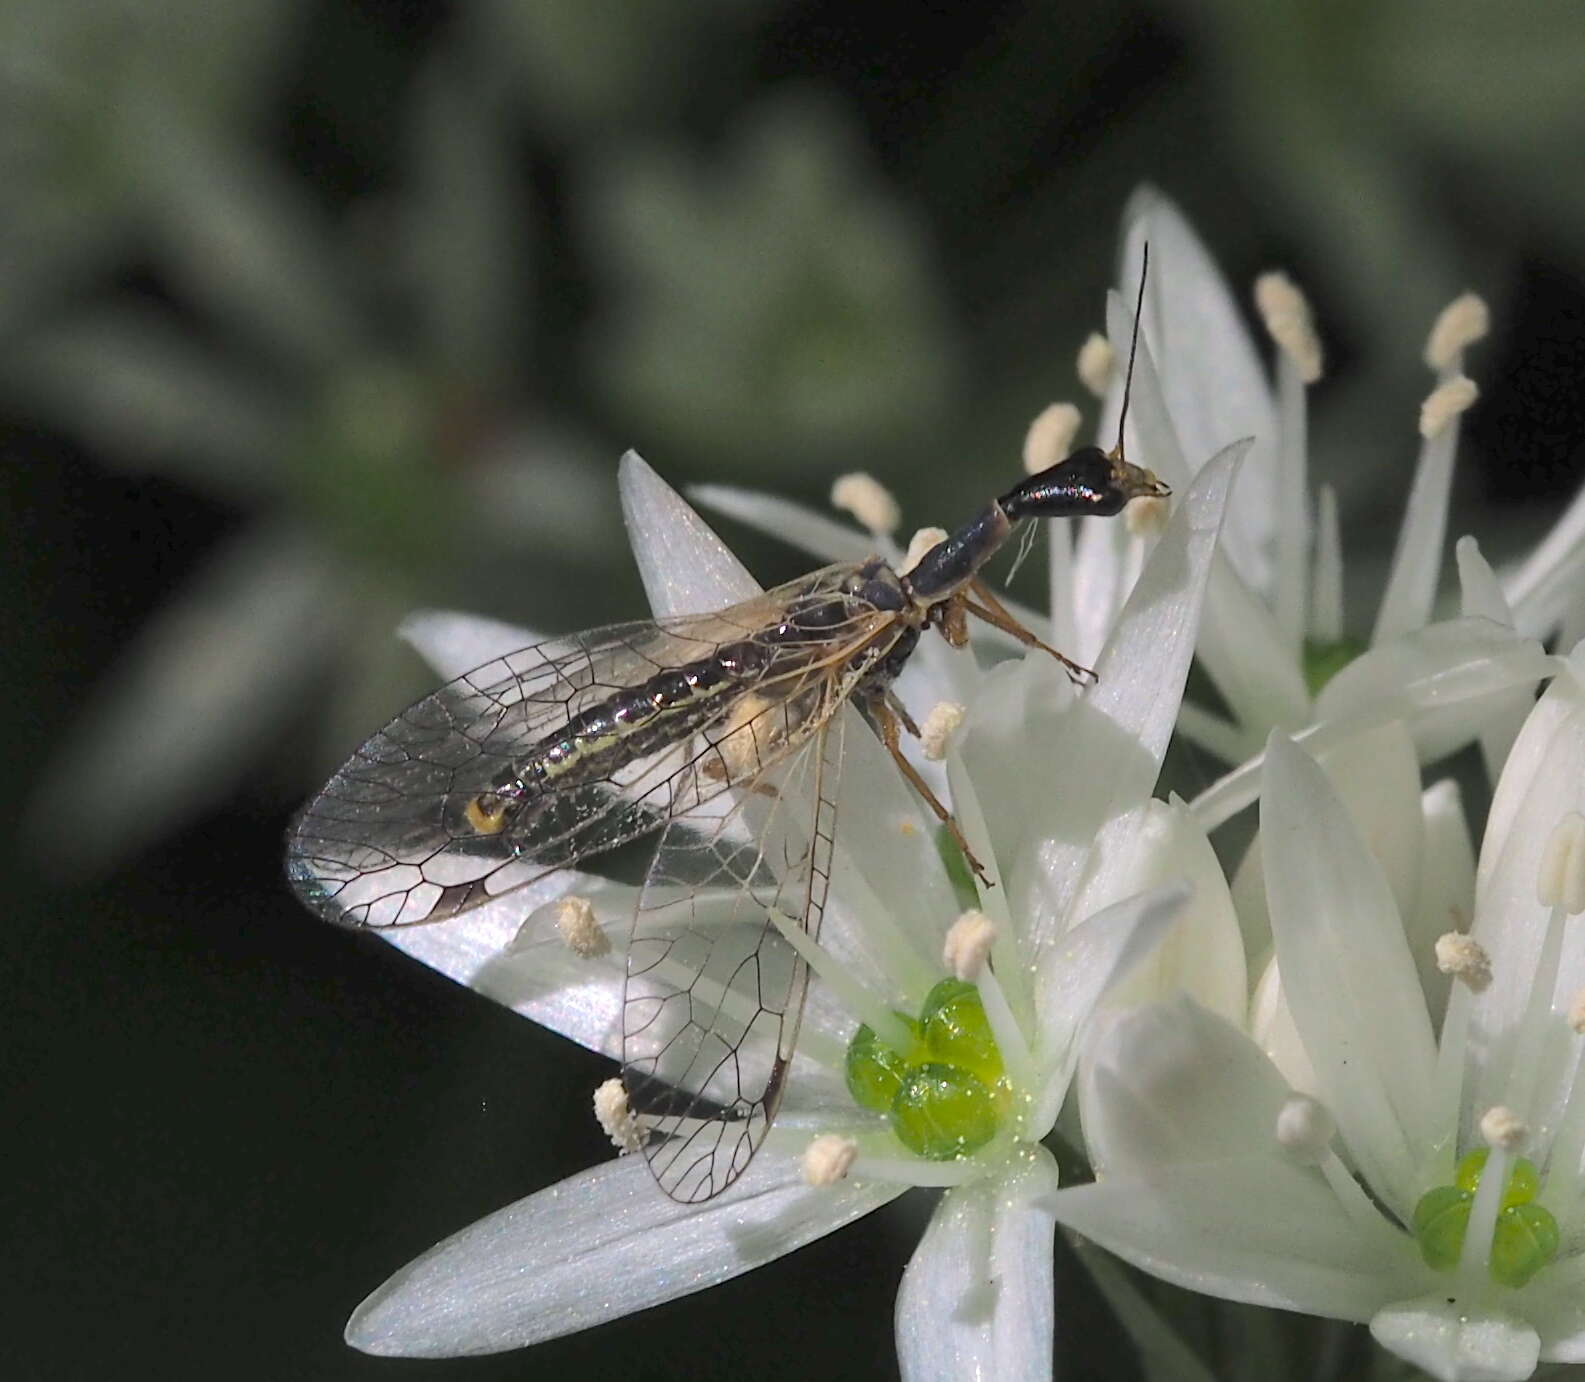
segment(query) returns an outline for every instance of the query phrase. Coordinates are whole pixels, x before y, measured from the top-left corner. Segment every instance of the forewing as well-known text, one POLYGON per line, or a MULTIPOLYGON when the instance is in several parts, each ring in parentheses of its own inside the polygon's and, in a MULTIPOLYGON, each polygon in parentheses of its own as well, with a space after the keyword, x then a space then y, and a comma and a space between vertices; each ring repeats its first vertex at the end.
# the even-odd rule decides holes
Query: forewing
MULTIPOLYGON (((850 568, 833 566, 714 615, 621 625, 540 643, 492 660, 417 702, 362 746, 300 815, 288 844, 288 872, 301 899, 322 917, 347 925, 379 927, 445 920, 541 876, 633 839, 718 796, 737 774, 705 770, 707 761, 720 759, 717 729, 709 719, 674 740, 615 764, 606 777, 547 792, 495 833, 482 832, 468 819, 471 803, 512 777, 539 743, 579 713, 654 676, 710 656, 725 643, 763 634, 796 597, 835 587, 850 568)), ((869 626, 860 622, 851 636, 868 636, 869 626)), ((730 713, 729 698, 722 698, 720 716, 730 713)))
POLYGON ((694 1203, 716 1196, 741 1175, 775 1118, 796 1041, 808 980, 808 967, 771 918, 773 911, 813 938, 819 931, 829 877, 842 744, 841 690, 834 688, 800 749, 742 793, 712 821, 682 819, 667 825, 641 898, 629 948, 623 1011, 624 1080, 632 1108, 651 1132, 644 1152, 661 1187, 675 1200, 694 1203))

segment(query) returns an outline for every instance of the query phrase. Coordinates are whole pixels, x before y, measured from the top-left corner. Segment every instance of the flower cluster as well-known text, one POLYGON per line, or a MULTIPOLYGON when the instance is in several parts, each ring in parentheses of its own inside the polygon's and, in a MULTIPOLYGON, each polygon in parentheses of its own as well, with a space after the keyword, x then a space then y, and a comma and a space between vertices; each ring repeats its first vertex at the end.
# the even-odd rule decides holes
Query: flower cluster
MULTIPOLYGON (((1486 330, 1479 299, 1461 298, 1432 326, 1425 354, 1432 373, 1406 515, 1369 640, 1345 636, 1338 504, 1325 484, 1311 501, 1305 399, 1323 358, 1303 295, 1280 274, 1259 281, 1255 303, 1277 348, 1274 385, 1219 273, 1176 209, 1143 192, 1127 215, 1121 281, 1137 286, 1145 242, 1151 255, 1125 422, 1121 348, 1135 336, 1131 293, 1120 289, 1080 361, 1080 377, 1102 397, 1100 432, 1173 486, 1171 509, 1142 500, 1123 519, 1050 524, 1051 606, 1018 618, 1095 667, 1096 684, 1077 690, 1056 662, 987 629, 964 652, 928 635, 896 688, 922 720, 915 770, 946 800, 981 873, 974 877, 862 726, 845 734, 831 895, 819 939, 799 943, 814 979, 783 1106, 755 1161, 723 1194, 694 1206, 661 1195, 640 1155, 623 1155, 501 1210, 434 1248, 373 1293, 348 1324, 348 1340, 368 1352, 446 1356, 518 1348, 736 1277, 919 1186, 942 1192, 898 1294, 897 1347, 905 1378, 1045 1377, 1053 1367, 1055 1226, 1069 1226, 1150 1274, 1210 1295, 1369 1324, 1378 1343, 1442 1379, 1526 1378, 1542 1359, 1585 1362, 1585 1089, 1575 1098, 1585 1018, 1585 732, 1585 652, 1550 657, 1536 636, 1576 629, 1584 522, 1572 509, 1533 559, 1499 579, 1469 537, 1457 543, 1461 612, 1435 617, 1459 414, 1476 398, 1463 355, 1486 330), (1496 784, 1477 861, 1456 786, 1422 783, 1423 766, 1476 743, 1496 784), (1174 733, 1221 757, 1229 771, 1191 801, 1155 795, 1174 733), (1093 1180, 1062 1186, 1049 1145, 1073 1085, 1093 1180), (1207 834, 1258 800, 1260 829, 1229 880, 1207 834), (1184 702, 1192 659, 1202 666, 1221 704, 1184 702)), ((619 1058, 632 887, 569 870, 434 927, 391 934, 413 956, 594 1050, 619 1058)), ((632 454, 619 476, 630 538, 656 616, 693 613, 752 597, 759 587, 693 509, 632 454)), ((898 505, 867 476, 845 476, 832 495, 857 528, 765 495, 710 487, 693 498, 835 561, 880 553, 903 571, 943 534, 898 540, 898 505)), ((483 663, 533 636, 461 614, 421 614, 404 631, 443 676, 483 663)), ((1058 402, 1035 419, 1024 448, 1031 471, 1061 460, 1075 441, 1078 409, 1058 402)), ((651 1131, 614 1081, 595 1096, 598 1117, 624 1153, 651 1131)))

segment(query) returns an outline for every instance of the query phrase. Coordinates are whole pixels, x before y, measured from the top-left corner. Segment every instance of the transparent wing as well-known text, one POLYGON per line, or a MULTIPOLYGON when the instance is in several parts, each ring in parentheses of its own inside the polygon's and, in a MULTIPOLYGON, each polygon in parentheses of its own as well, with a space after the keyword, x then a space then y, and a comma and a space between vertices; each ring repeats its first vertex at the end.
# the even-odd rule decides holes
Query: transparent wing
MULTIPOLYGON (((621 625, 533 645, 484 664, 419 701, 362 746, 300 815, 289 838, 287 871, 302 901, 321 916, 346 925, 379 927, 443 921, 552 871, 617 846, 713 800, 747 772, 722 743, 743 744, 744 696, 723 697, 665 741, 619 757, 602 776, 542 793, 495 832, 480 829, 475 812, 479 797, 511 779, 538 744, 580 714, 669 671, 695 664, 734 640, 763 638, 795 603, 838 589, 852 568, 836 565, 727 610, 699 617, 621 625)), ((886 633, 890 616, 863 610, 840 627, 819 632, 836 652, 886 633)), ((755 745, 754 758, 772 759, 794 747, 790 738, 755 745)), ((796 694, 784 676, 759 697, 767 705, 796 694)))
POLYGON ((842 690, 835 686, 802 747, 732 800, 713 820, 685 819, 668 823, 640 899, 629 949, 623 1009, 623 1076, 631 1106, 651 1131, 644 1152, 659 1184, 673 1199, 691 1203, 712 1198, 741 1175, 774 1119, 796 1043, 808 980, 807 965, 783 934, 782 926, 818 936, 830 872, 843 735, 842 690))

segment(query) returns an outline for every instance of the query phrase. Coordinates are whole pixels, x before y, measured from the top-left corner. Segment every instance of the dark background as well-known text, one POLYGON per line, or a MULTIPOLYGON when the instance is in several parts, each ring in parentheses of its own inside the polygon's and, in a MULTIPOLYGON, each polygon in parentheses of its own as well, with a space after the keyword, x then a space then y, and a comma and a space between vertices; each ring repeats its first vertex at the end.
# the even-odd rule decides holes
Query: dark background
MULTIPOLYGON (((1577 5, 1444 4, 1433 27, 1417 6, 1219 0, 1085 5, 543 0, 427 6, 363 0, 110 3, 8 0, 0 20, 0 443, 9 861, 7 1376, 219 1377, 884 1377, 894 1372, 891 1301, 930 1204, 923 1194, 726 1288, 499 1359, 408 1363, 362 1358, 339 1341, 345 1316, 390 1270, 471 1220, 608 1154, 587 1107, 607 1064, 424 971, 375 940, 325 929, 295 905, 279 872, 287 817, 355 741, 424 687, 424 673, 388 636, 407 607, 468 607, 551 630, 635 615, 644 605, 617 523, 614 461, 633 444, 675 483, 727 480, 821 503, 834 475, 862 465, 900 494, 909 527, 966 513, 1015 473, 1024 424, 1051 398, 1079 398, 1072 354, 1102 318, 1120 211, 1134 186, 1153 181, 1183 206, 1241 293, 1263 268, 1285 266, 1312 292, 1330 354, 1311 418, 1314 471, 1341 487, 1353 578, 1368 587, 1390 547, 1414 453, 1422 335, 1442 302, 1472 286, 1491 300, 1495 332, 1469 365, 1484 394, 1466 429, 1452 533, 1475 530, 1498 561, 1540 531, 1580 481, 1585 92, 1570 71, 1585 22, 1577 5)), ((1076 1264, 1059 1252, 1061 1376, 1134 1375, 1129 1347, 1076 1264)), ((766 582, 793 574, 803 558, 722 525, 766 582)))

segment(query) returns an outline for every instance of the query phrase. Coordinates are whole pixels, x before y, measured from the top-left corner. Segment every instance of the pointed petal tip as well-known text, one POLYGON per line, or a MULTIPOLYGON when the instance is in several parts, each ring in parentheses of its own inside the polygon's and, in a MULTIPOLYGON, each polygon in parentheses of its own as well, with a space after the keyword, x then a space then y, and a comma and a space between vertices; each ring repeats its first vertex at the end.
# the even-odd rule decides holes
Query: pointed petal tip
POLYGON ((1539 1336, 1529 1324, 1513 1316, 1475 1311, 1439 1295, 1389 1305, 1372 1316, 1369 1328, 1376 1342, 1443 1382, 1520 1382, 1532 1376, 1539 1360, 1539 1336))

